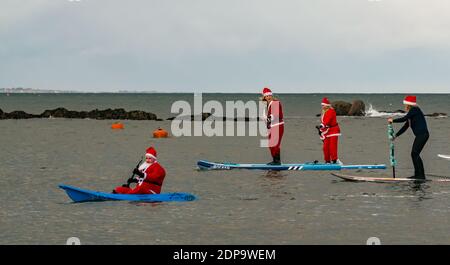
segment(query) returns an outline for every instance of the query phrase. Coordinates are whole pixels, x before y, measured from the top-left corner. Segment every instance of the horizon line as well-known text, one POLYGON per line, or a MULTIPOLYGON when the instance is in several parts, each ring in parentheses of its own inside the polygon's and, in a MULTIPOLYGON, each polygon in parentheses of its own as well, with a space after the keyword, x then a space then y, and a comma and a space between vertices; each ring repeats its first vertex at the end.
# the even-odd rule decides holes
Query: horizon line
MULTIPOLYGON (((47 91, 43 90, 38 90, 34 91, 24 92, 4 91, 0 91, 0 94, 224 94, 228 95, 233 94, 261 94, 258 92, 172 92, 150 91, 152 92, 140 91, 121 92, 113 91, 73 91, 51 90, 47 91)), ((384 94, 433 94, 440 95, 450 94, 450 92, 408 92, 410 93, 402 92, 340 92, 274 92, 274 95, 291 94, 309 95, 318 94, 362 94, 366 95, 375 94, 379 95, 384 94)))

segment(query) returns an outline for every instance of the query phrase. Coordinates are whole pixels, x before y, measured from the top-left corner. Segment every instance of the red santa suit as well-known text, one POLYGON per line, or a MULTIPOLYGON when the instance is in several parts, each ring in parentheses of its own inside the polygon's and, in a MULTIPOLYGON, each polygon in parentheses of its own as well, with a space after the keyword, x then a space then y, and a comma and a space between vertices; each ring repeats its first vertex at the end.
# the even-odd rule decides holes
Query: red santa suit
MULTIPOLYGON (((120 186, 115 189, 115 192, 119 194, 160 194, 161 190, 166 173, 163 167, 156 161, 152 163, 145 162, 138 167, 139 171, 143 173, 143 177, 138 179, 138 183, 134 189, 127 187, 120 186)), ((153 156, 156 160, 156 152, 152 147, 147 150, 146 156, 153 156)))
POLYGON ((338 138, 341 134, 340 132, 340 128, 337 122, 336 111, 332 108, 330 103, 327 98, 324 98, 322 102, 322 106, 329 106, 329 109, 322 113, 321 119, 320 132, 320 137, 323 141, 323 146, 324 160, 328 163, 332 161, 338 161, 338 138))
MULTIPOLYGON (((280 101, 276 100, 272 100, 268 105, 267 110, 267 118, 266 122, 269 135, 269 147, 271 154, 272 158, 280 158, 281 147, 281 143, 284 132, 284 123, 282 106, 280 101)), ((263 91, 263 96, 273 95, 272 94, 271 90, 265 87, 263 91)))

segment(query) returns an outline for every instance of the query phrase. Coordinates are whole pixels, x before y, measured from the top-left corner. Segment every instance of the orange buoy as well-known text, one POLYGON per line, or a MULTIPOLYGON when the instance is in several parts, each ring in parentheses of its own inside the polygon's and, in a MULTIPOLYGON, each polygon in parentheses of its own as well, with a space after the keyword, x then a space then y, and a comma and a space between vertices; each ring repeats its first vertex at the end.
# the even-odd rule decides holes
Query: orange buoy
POLYGON ((124 125, 122 123, 118 122, 119 123, 113 123, 111 126, 112 129, 124 129, 124 125))
POLYGON ((168 133, 167 131, 161 128, 156 129, 158 130, 153 131, 153 137, 156 138, 167 138, 169 134, 168 133))

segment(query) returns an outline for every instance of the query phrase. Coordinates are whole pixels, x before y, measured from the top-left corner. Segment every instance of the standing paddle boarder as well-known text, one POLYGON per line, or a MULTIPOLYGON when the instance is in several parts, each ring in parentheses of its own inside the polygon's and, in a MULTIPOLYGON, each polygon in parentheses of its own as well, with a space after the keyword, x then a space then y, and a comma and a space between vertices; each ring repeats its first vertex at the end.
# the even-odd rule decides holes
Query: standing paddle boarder
POLYGON ((395 134, 394 140, 400 136, 401 136, 410 126, 415 136, 415 139, 413 143, 411 154, 415 172, 413 177, 409 177, 415 179, 425 179, 425 172, 422 159, 421 160, 420 154, 422 151, 429 138, 429 133, 425 117, 422 111, 418 106, 416 96, 406 96, 403 102, 405 109, 407 113, 404 117, 396 119, 390 118, 388 120, 389 123, 405 123, 401 129, 395 134))
POLYGON ((266 123, 269 135, 269 147, 270 151, 273 161, 268 163, 268 165, 281 165, 281 143, 284 132, 284 124, 282 107, 281 102, 273 97, 272 91, 268 88, 264 88, 262 93, 263 97, 262 100, 267 103, 267 114, 266 123))
POLYGON ((329 100, 325 97, 322 101, 321 105, 322 107, 321 124, 316 127, 319 131, 320 138, 323 142, 323 151, 325 163, 342 164, 338 158, 338 138, 341 134, 340 132, 340 128, 337 122, 337 117, 336 112, 332 106, 329 100))
POLYGON ((140 165, 133 170, 133 176, 127 181, 128 183, 114 189, 113 193, 122 194, 159 194, 166 174, 164 169, 157 161, 157 155, 156 151, 152 146, 146 150, 145 158, 145 162, 140 165), (132 183, 137 183, 137 186, 133 189, 128 186, 132 183), (134 178, 134 174, 138 176, 137 178, 134 178))

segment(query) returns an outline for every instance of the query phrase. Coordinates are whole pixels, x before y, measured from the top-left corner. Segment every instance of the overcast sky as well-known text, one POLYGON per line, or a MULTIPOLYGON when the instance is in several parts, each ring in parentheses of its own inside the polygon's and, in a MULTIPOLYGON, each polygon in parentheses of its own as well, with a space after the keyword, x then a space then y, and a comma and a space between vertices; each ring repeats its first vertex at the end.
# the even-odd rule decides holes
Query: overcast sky
POLYGON ((383 0, 379 1, 361 0, 81 0, 77 2, 66 0, 0 0, 0 87, 29 87, 43 89, 76 90, 85 91, 151 90, 172 92, 260 92, 265 85, 279 93, 338 92, 397 92, 401 93, 426 92, 450 92, 450 0, 383 0))

